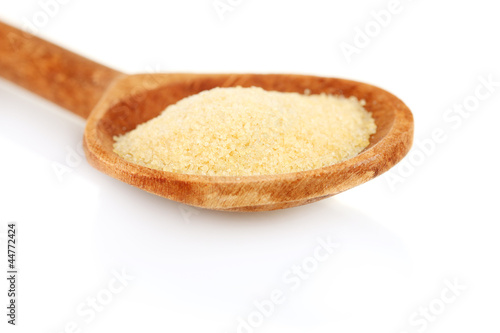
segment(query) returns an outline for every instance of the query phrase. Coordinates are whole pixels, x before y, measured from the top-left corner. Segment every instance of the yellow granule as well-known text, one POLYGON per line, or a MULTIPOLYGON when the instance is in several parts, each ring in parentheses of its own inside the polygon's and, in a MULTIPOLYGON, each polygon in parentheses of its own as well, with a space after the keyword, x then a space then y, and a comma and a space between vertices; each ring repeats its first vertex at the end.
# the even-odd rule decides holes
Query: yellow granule
POLYGON ((377 129, 372 117, 363 107, 365 101, 359 101, 354 97, 347 98, 340 96, 322 95, 307 95, 269 91, 256 87, 248 88, 236 87, 232 88, 217 88, 188 97, 166 108, 162 114, 119 137, 115 137, 114 151, 127 161, 154 169, 185 174, 224 176, 240 176, 288 173, 319 168, 337 163, 353 157, 369 145, 369 138, 377 129))

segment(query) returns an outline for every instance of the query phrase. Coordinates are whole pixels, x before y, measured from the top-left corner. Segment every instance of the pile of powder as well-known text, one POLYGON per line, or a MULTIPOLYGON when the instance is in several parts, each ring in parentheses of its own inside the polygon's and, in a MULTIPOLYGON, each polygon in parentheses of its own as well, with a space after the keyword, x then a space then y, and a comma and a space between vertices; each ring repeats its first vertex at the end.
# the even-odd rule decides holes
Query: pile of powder
POLYGON ((353 157, 363 150, 369 143, 370 135, 376 132, 376 126, 372 116, 363 108, 364 102, 352 97, 348 98, 323 94, 319 95, 308 95, 268 91, 255 87, 250 88, 234 87, 230 88, 215 88, 186 98, 168 107, 157 117, 120 136, 115 138, 114 151, 127 161, 154 169, 185 174, 224 176, 241 176, 289 173, 319 168, 337 163, 353 157))

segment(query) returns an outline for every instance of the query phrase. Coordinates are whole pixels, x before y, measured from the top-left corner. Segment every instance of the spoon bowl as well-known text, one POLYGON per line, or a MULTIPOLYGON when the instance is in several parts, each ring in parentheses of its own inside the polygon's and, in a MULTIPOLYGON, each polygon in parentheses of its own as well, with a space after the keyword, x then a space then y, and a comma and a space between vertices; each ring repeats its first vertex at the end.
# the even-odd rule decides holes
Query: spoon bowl
POLYGON ((256 211, 280 209, 306 204, 337 194, 367 181, 385 172, 398 162, 410 150, 413 134, 413 119, 410 111, 398 98, 379 88, 363 83, 340 79, 298 75, 272 74, 265 75, 251 74, 144 74, 124 77, 116 82, 101 100, 89 117, 85 131, 84 146, 88 161, 96 168, 115 178, 160 196, 194 206, 218 210, 245 211, 256 211), (256 86, 272 91, 304 93, 307 88, 311 94, 323 93, 347 96, 355 96, 366 101, 365 108, 372 114, 377 126, 377 132, 371 136, 369 146, 357 156, 343 162, 318 169, 285 174, 232 177, 189 175, 155 170, 126 161, 113 152, 114 138, 159 115, 167 106, 193 94, 217 87, 231 87, 235 86, 249 87, 256 86))
POLYGON ((257 211, 281 209, 305 204, 329 197, 361 184, 387 171, 404 157, 411 147, 413 136, 413 117, 407 106, 396 97, 384 90, 368 84, 341 79, 299 75, 273 74, 157 74, 127 75, 99 64, 30 34, 0 22, 0 76, 5 78, 53 102, 86 119, 87 123, 84 133, 84 149, 89 163, 106 174, 136 187, 163 197, 190 205, 217 210, 240 211, 257 211), (233 177, 189 175, 155 170, 126 161, 113 152, 114 137, 125 133, 160 114, 166 107, 188 96, 217 87, 232 87, 236 86, 249 87, 254 86, 273 91, 318 94, 322 93, 355 97, 366 102, 365 108, 371 112, 377 126, 377 132, 371 136, 369 146, 357 156, 340 163, 317 169, 285 174, 233 177))

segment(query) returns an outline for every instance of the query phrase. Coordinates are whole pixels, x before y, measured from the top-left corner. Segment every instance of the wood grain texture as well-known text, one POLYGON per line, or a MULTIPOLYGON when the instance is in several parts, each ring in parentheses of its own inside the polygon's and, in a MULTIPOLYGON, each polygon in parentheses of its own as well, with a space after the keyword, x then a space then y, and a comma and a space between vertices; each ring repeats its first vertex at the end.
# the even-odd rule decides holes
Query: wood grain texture
POLYGON ((361 184, 387 171, 404 157, 411 147, 413 138, 413 117, 407 106, 396 97, 386 91, 371 85, 342 79, 300 75, 214 74, 157 74, 125 75, 86 59, 40 39, 19 31, 0 22, 0 75, 88 119, 84 135, 84 149, 89 163, 106 174, 144 190, 169 199, 195 206, 209 209, 235 211, 256 211, 280 209, 306 204, 326 198, 361 184), (274 175, 234 177, 187 175, 155 170, 127 162, 113 152, 114 136, 128 132, 138 125, 155 117, 168 106, 186 97, 214 87, 231 87, 236 86, 256 86, 268 90, 303 93, 307 88, 312 94, 323 93, 357 97, 366 101, 366 109, 372 113, 377 126, 377 132, 371 136, 370 145, 356 157, 334 165, 318 169, 294 173, 274 175))
POLYGON ((86 119, 112 81, 123 74, 119 72, 101 65, 32 35, 0 22, 0 76, 5 78, 37 94, 86 119))

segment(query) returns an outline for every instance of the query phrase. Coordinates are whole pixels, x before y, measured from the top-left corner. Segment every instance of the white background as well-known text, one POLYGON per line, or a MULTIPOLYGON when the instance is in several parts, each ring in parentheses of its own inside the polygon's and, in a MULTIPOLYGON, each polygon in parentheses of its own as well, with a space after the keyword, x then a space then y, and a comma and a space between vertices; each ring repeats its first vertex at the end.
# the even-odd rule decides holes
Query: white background
POLYGON ((181 1, 124 1, 70 0, 60 6, 47 21, 39 20, 46 0, 0 1, 0 19, 21 28, 27 21, 37 23, 38 35, 122 72, 257 72, 300 73, 349 78, 374 84, 395 93, 413 110, 416 128, 414 149, 399 169, 333 198, 298 208, 254 214, 214 212, 191 208, 152 195, 110 178, 90 167, 80 154, 85 121, 5 81, 0 81, 0 232, 2 272, 6 270, 5 235, 7 221, 18 222, 19 307, 17 327, 6 325, 7 281, 0 282, 1 332, 237 332, 239 319, 257 312, 254 302, 268 299, 274 288, 283 292, 286 300, 257 326, 240 332, 491 332, 499 330, 500 295, 498 185, 498 140, 500 85, 464 117, 446 113, 449 108, 472 100, 481 77, 500 82, 499 5, 491 0, 461 1, 402 0, 399 12, 349 59, 341 51, 342 42, 353 44, 358 28, 373 27, 371 12, 387 9, 389 1, 298 1, 232 0, 233 8, 220 18, 211 0, 181 1), (283 277, 296 264, 311 261, 319 239, 331 239, 341 245, 294 290, 283 277), (134 277, 121 291, 111 295, 106 289, 121 270, 134 277), (443 131, 447 140, 420 148, 417 142, 427 142, 435 130, 443 131), (92 316, 86 302, 97 296, 105 305, 92 316), (72 170, 58 178, 53 166, 63 165, 72 170), (467 288, 453 293, 448 286, 451 282, 467 288), (419 313, 430 307, 428 318, 419 313), (86 316, 77 311, 86 308, 86 316))

